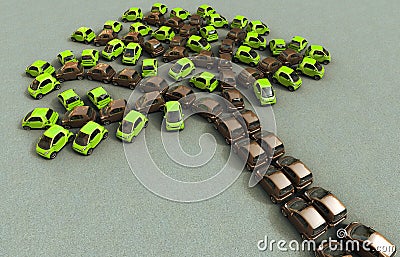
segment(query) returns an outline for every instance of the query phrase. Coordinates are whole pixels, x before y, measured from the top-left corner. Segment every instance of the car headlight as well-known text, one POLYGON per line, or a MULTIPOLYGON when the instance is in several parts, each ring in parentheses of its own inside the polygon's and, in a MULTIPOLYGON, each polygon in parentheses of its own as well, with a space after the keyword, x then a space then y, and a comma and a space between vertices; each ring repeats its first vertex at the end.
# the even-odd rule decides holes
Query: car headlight
POLYGON ((49 152, 50 151, 47 151, 43 154, 47 155, 49 152))
POLYGON ((83 150, 84 151, 85 151, 87 147, 85 147, 81 149, 83 150))

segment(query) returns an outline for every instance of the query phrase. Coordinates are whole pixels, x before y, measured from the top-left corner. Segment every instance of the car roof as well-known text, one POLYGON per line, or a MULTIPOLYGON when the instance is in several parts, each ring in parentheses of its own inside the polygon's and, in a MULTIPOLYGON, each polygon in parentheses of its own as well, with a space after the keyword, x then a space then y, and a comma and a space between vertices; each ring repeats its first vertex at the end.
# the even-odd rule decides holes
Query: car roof
POLYGON ((283 144, 279 138, 273 133, 268 131, 263 130, 258 134, 256 136, 257 138, 261 138, 261 140, 265 141, 267 144, 273 146, 271 147, 275 147, 279 145, 283 144))
POLYGON ((190 87, 189 87, 185 85, 177 85, 179 86, 171 87, 168 91, 169 93, 176 92, 178 92, 182 94, 183 95, 185 95, 193 91, 192 90, 190 87))
POLYGON ((102 126, 97 123, 93 121, 90 121, 84 125, 80 130, 80 132, 83 132, 87 134, 91 134, 96 128, 100 128, 102 126))
POLYGON ((89 29, 91 28, 85 27, 81 27, 77 29, 77 31, 84 32, 85 32, 89 29))
POLYGON ((254 121, 259 121, 259 119, 257 115, 253 112, 250 110, 244 109, 244 110, 240 112, 244 120, 245 120, 249 123, 256 122, 254 121))
POLYGON ((143 59, 143 65, 155 65, 155 64, 157 60, 156 59, 152 59, 146 58, 148 59, 143 59))
POLYGON ((140 46, 140 44, 135 42, 130 42, 126 47, 126 49, 130 49, 134 48, 138 46, 140 46))
POLYGON ((309 205, 309 206, 305 208, 301 211, 299 213, 307 222, 311 227, 312 228, 314 229, 326 223, 325 219, 319 213, 312 205, 309 205))
POLYGON ((160 31, 171 32, 172 30, 172 28, 168 26, 162 26, 157 30, 160 31))
POLYGON ((243 97, 239 90, 238 90, 234 88, 228 88, 230 89, 226 89, 222 91, 225 92, 229 95, 230 99, 242 98, 243 97))
POLYGON ((304 37, 299 36, 295 36, 291 39, 294 41, 301 41, 305 39, 304 37))
POLYGON ((253 20, 249 23, 253 23, 251 24, 256 25, 262 24, 264 23, 260 20, 253 20))
POLYGON ((198 41, 202 39, 202 37, 197 35, 191 35, 189 39, 190 40, 194 41, 198 41))
POLYGON ((268 87, 272 87, 271 83, 270 82, 267 78, 264 78, 256 80, 260 86, 261 88, 268 87))
POLYGON ((280 38, 275 38, 277 39, 272 39, 270 40, 275 42, 275 44, 286 44, 285 40, 280 38))
POLYGON ((116 45, 114 44, 121 43, 123 45, 124 45, 122 41, 120 39, 116 38, 113 39, 106 44, 112 45, 116 45))
POLYGON ((289 74, 293 72, 294 70, 286 66, 283 66, 279 68, 278 72, 283 72, 289 74))
POLYGON ((119 21, 112 20, 108 20, 103 24, 106 25, 112 25, 116 22, 117 22, 119 21))
POLYGON ((210 97, 205 97, 203 98, 198 98, 200 99, 196 100, 195 105, 198 105, 199 103, 208 107, 211 109, 213 109, 215 106, 220 105, 219 102, 214 99, 210 97))
POLYGON ((96 97, 97 96, 99 96, 103 94, 108 94, 106 90, 102 87, 100 86, 95 88, 94 88, 89 91, 90 92, 96 97))
POLYGON ((103 70, 107 69, 110 65, 105 63, 98 63, 97 65, 92 68, 93 69, 98 69, 103 70))
POLYGON ((63 66, 62 68, 67 68, 76 67, 80 64, 77 62, 71 61, 73 62, 66 62, 63 66))
POLYGON ((75 115, 86 115, 90 107, 88 106, 77 106, 69 113, 71 113, 75 115))
POLYGON ((211 79, 215 77, 215 75, 209 72, 205 71, 201 73, 200 73, 198 77, 201 77, 207 79, 211 79))
MULTIPOLYGON (((180 59, 175 63, 179 63, 180 65, 184 65, 188 63, 194 64, 193 63, 190 59, 189 59, 185 57, 180 59)), ((184 52, 185 50, 185 48, 183 47, 178 47, 180 48, 179 50, 180 52, 184 52)), ((175 50, 175 47, 174 48, 175 50)))
POLYGON ((47 61, 41 60, 37 60, 33 62, 30 66, 34 66, 39 67, 43 66, 46 62, 47 64, 47 61))
POLYGON ((260 36, 259 35, 257 32, 253 31, 247 33, 247 37, 251 36, 256 37, 260 36))
POLYGON ((148 27, 146 25, 141 22, 137 21, 139 22, 135 22, 130 25, 130 27, 137 28, 135 27, 144 26, 148 27))
POLYGON ((61 56, 68 56, 73 55, 73 52, 70 50, 65 50, 59 53, 61 56))
POLYGON ((261 62, 263 63, 270 64, 277 62, 278 62, 280 61, 275 58, 276 57, 269 56, 263 59, 262 60, 261 62))
POLYGON ((160 42, 155 38, 153 38, 147 41, 147 42, 152 45, 159 44, 160 42))
POLYGON ((128 121, 133 122, 139 117, 142 117, 143 119, 143 115, 145 117, 143 114, 137 111, 133 110, 131 110, 124 118, 124 120, 128 121))
POLYGON ((307 56, 303 58, 302 63, 309 63, 313 65, 317 62, 314 58, 307 56))
POLYGON ((118 99, 111 101, 108 105, 113 108, 119 108, 126 107, 126 100, 124 99, 118 99))
POLYGON ((112 29, 103 29, 99 34, 99 35, 108 34, 112 35, 114 32, 112 29))
POLYGON ((120 71, 119 75, 125 75, 129 77, 130 77, 134 74, 138 72, 137 71, 131 68, 124 68, 124 69, 120 71))
POLYGON ((93 52, 93 50, 97 51, 99 50, 94 49, 85 49, 83 50, 82 51, 82 55, 86 55, 90 54, 90 56, 93 52))
POLYGON ((74 96, 77 96, 77 93, 73 90, 75 89, 70 89, 66 90, 60 93, 59 95, 61 95, 64 99, 68 99, 74 96))
POLYGON ((329 210, 334 214, 332 215, 336 215, 340 213, 346 209, 342 202, 340 202, 338 198, 336 198, 333 194, 329 193, 327 196, 323 197, 320 201, 322 203, 329 208, 329 210))
POLYGON ((41 74, 34 79, 37 80, 39 83, 48 78, 50 78, 52 80, 55 78, 51 76, 53 75, 51 75, 46 73, 42 73, 44 74, 41 74))
POLYGON ((261 155, 265 153, 264 149, 255 141, 251 140, 252 141, 247 142, 247 144, 240 146, 243 148, 247 149, 248 152, 252 157, 261 155))
POLYGON ((58 133, 62 131, 66 131, 67 130, 62 127, 62 126, 56 124, 54 125, 53 125, 48 129, 44 132, 44 135, 51 138, 55 137, 58 133))
POLYGON ((297 176, 301 178, 305 177, 310 174, 311 174, 311 172, 304 164, 304 163, 298 160, 298 161, 295 162, 287 166, 297 175, 297 176))
POLYGON ((176 111, 180 110, 180 108, 181 104, 177 101, 169 101, 165 103, 165 105, 167 112, 172 111, 176 111))
POLYGON ((32 112, 30 116, 31 117, 41 117, 45 116, 49 109, 50 111, 50 108, 35 108, 32 112))
POLYGON ((383 235, 378 232, 375 231, 373 234, 372 233, 368 239, 368 240, 374 248, 381 252, 385 253, 388 256, 393 256, 395 255, 391 255, 395 252, 396 248, 393 244, 386 239, 383 235))
POLYGON ((251 47, 245 45, 241 45, 238 49, 238 51, 242 51, 249 52, 252 50, 251 47))
POLYGON ((245 16, 241 15, 237 15, 233 18, 235 19, 242 20, 246 18, 245 16))
POLYGON ((286 176, 281 170, 278 170, 266 176, 280 189, 286 188, 288 186, 292 184, 288 178, 286 176))
POLYGON ((132 7, 127 10, 131 11, 134 10, 139 10, 141 8, 136 7, 132 7))
POLYGON ((202 28, 205 29, 207 31, 216 30, 214 26, 210 25, 208 25, 202 28))

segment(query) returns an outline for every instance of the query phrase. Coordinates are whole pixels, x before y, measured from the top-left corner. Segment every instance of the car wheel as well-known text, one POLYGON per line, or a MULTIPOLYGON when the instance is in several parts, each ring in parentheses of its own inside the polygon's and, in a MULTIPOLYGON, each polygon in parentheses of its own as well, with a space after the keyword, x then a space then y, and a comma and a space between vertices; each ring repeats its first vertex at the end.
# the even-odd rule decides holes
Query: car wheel
POLYGON ((225 29, 229 28, 228 27, 228 24, 224 24, 223 27, 225 29))
POLYGON ((225 138, 225 142, 229 145, 231 144, 230 140, 227 138, 225 138))
POLYGON ((68 138, 68 143, 70 143, 74 141, 75 137, 75 135, 73 135, 68 138))
POLYGON ((134 140, 135 142, 136 136, 134 136, 131 138, 132 139, 126 142, 132 143, 134 140))
POLYGON ((87 151, 87 155, 91 155, 93 152, 93 148, 91 148, 87 151))
POLYGON ((83 80, 85 78, 81 75, 79 76, 77 76, 78 81, 79 80, 83 80))
POLYGON ((43 96, 42 94, 38 94, 36 97, 36 99, 40 100, 41 98, 42 100, 43 96))
POLYGON ((87 79, 91 81, 93 80, 92 76, 87 76, 87 79))
POLYGON ((288 216, 286 212, 282 209, 281 208, 281 212, 284 217, 287 217, 288 216))
POLYGON ((63 127, 66 129, 71 129, 71 126, 69 125, 64 125, 63 127))
POLYGON ((314 78, 314 80, 320 80, 321 78, 317 75, 315 75, 314 78))
POLYGON ((23 126, 23 129, 28 131, 28 130, 32 129, 28 126, 23 126))
POLYGON ((289 86, 288 89, 291 93, 292 92, 294 91, 294 88, 291 86, 289 86))
POLYGON ((114 81, 113 80, 112 85, 117 86, 118 86, 118 82, 114 81))
POLYGON ((122 22, 126 23, 127 21, 127 19, 125 18, 121 20, 123 21, 122 22))
POLYGON ((116 59, 115 56, 112 56, 111 59, 111 61, 114 61, 116 59))
POLYGON ((323 61, 322 63, 325 65, 329 64, 329 61, 327 60, 323 61))
POLYGON ((275 197, 271 196, 270 195, 270 200, 271 200, 273 204, 277 204, 277 201, 275 197))
POLYGON ((71 36, 71 40, 74 42, 76 42, 76 39, 72 37, 71 36))
POLYGON ((145 128, 147 127, 149 122, 147 120, 144 125, 144 129, 145 128))
POLYGON ((233 62, 238 63, 239 61, 235 56, 233 59, 233 62))
POLYGON ((262 46, 260 46, 259 49, 260 51, 264 51, 266 49, 262 46))
POLYGON ((213 69, 212 68, 212 65, 209 64, 205 67, 209 70, 213 69))
POLYGON ((100 47, 100 43, 96 42, 95 45, 96 47, 100 47))
POLYGON ((277 82, 279 81, 275 78, 272 78, 272 82, 275 84, 279 83, 277 82))
POLYGON ((61 84, 62 83, 65 81, 63 78, 59 78, 58 80, 61 84))
POLYGON ((103 136, 103 140, 104 139, 108 138, 108 132, 105 132, 103 136))
POLYGON ((62 85, 59 84, 55 85, 54 89, 57 90, 58 90, 62 87, 60 86, 62 85))
POLYGON ((110 121, 106 120, 104 120, 103 123, 103 125, 109 125, 110 123, 110 121))
POLYGON ((246 169, 249 171, 251 171, 251 167, 247 164, 246 165, 246 169))
POLYGON ((166 39, 165 42, 166 44, 170 44, 170 40, 168 39, 166 39))
POLYGON ((105 79, 104 78, 103 83, 108 84, 109 82, 109 81, 105 79))
POLYGON ((132 90, 136 89, 135 88, 135 85, 131 85, 128 87, 132 90))
POLYGON ((167 63, 169 60, 167 58, 163 58, 163 62, 167 63))
POLYGON ((57 155, 57 152, 52 152, 50 156, 50 159, 54 159, 57 155))
POLYGON ((86 40, 84 40, 84 43, 88 45, 90 43, 86 40))
POLYGON ((255 67, 257 65, 255 63, 251 62, 250 65, 251 67, 255 67))

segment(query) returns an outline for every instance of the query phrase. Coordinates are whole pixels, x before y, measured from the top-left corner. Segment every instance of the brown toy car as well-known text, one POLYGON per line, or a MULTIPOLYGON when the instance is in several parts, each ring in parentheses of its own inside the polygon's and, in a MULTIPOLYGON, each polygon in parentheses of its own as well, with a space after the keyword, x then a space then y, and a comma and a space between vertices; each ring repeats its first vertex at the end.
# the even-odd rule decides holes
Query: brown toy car
POLYGON ((88 70, 87 74, 86 72, 86 77, 88 80, 92 80, 101 81, 105 83, 109 83, 112 79, 113 77, 116 73, 114 69, 108 64, 102 63, 100 63, 88 70))
POLYGON ((276 160, 280 157, 285 153, 284 145, 280 139, 273 133, 268 131, 263 130, 254 134, 253 137, 256 141, 257 140, 264 149, 264 150, 268 152, 274 161, 276 160))
POLYGON ((179 33, 179 35, 185 38, 188 38, 192 35, 198 35, 199 33, 199 29, 195 26, 193 26, 189 24, 185 24, 180 28, 179 33))
POLYGON ((125 99, 118 99, 112 101, 105 107, 101 109, 99 113, 100 121, 102 124, 107 125, 113 122, 121 121, 124 115, 124 114, 126 107, 126 103, 127 103, 125 99))
POLYGON ((186 48, 181 46, 176 46, 174 47, 169 49, 163 54, 163 58, 162 58, 164 62, 167 62, 183 58, 189 56, 188 52, 186 48))
POLYGON ((214 122, 218 116, 222 114, 224 110, 223 111, 223 106, 216 100, 210 97, 202 97, 204 98, 197 99, 192 105, 192 110, 193 112, 198 114, 207 119, 208 122, 214 122))
POLYGON ((78 128, 84 126, 87 122, 96 120, 96 112, 92 107, 88 106, 77 106, 71 111, 67 112, 61 122, 62 126, 68 129, 71 128, 78 128))
POLYGON ((247 33, 245 31, 238 28, 232 28, 228 33, 226 37, 227 39, 231 39, 237 46, 241 44, 244 40, 246 37, 247 33))
POLYGON ((330 242, 324 242, 316 249, 315 254, 316 257, 336 257, 334 256, 343 257, 356 257, 356 255, 352 254, 349 252, 345 250, 345 245, 340 242, 337 242, 334 241, 330 242))
POLYGON ((231 111, 233 111, 242 110, 244 107, 244 103, 243 96, 240 92, 240 91, 234 88, 230 88, 226 89, 223 89, 221 95, 223 97, 228 101, 229 101, 230 104, 227 104, 227 109, 231 111))
POLYGON ((219 76, 220 86, 222 90, 232 88, 236 88, 236 73, 229 69, 227 70, 222 70, 219 72, 219 76))
POLYGON ((213 125, 224 138, 226 143, 230 145, 230 144, 234 145, 237 142, 245 138, 246 134, 246 129, 244 124, 243 124, 232 115, 230 115, 224 114, 226 115, 221 115, 217 117, 219 118, 214 118, 214 122, 213 125))
POLYGON ((282 51, 277 58, 283 65, 290 67, 296 66, 302 62, 303 56, 299 53, 292 49, 287 49, 283 51, 282 51))
POLYGON ((157 39, 154 38, 147 41, 143 44, 143 49, 153 58, 161 55, 165 52, 165 48, 162 45, 157 39))
POLYGON ((206 68, 210 70, 214 67, 215 63, 215 60, 214 55, 211 51, 203 50, 199 52, 200 53, 194 56, 193 56, 192 60, 196 67, 206 68))
POLYGON ((164 78, 157 76, 152 76, 154 77, 150 77, 143 79, 141 83, 139 84, 138 89, 142 92, 149 92, 156 91, 162 94, 163 95, 166 93, 169 88, 169 86, 167 82, 164 78))
POLYGON ((150 12, 150 13, 144 16, 143 21, 144 24, 152 25, 158 27, 159 27, 164 24, 164 23, 166 20, 164 16, 161 13, 157 12, 150 12))
POLYGON ((152 91, 154 92, 150 92, 146 93, 139 98, 135 103, 134 109, 142 113, 151 113, 164 110, 163 109, 165 104, 165 101, 162 95, 157 91, 152 91))
POLYGON ((181 104, 183 108, 189 108, 193 104, 197 97, 193 94, 193 90, 189 87, 184 85, 180 85, 178 86, 172 87, 166 92, 164 97, 166 101, 179 101, 181 104))
POLYGON ((256 80, 264 77, 264 74, 258 70, 250 67, 246 68, 239 73, 237 77, 237 83, 238 85, 243 87, 248 88, 253 85, 256 80))
POLYGON ((314 207, 303 199, 298 197, 296 197, 285 203, 281 208, 282 214, 289 219, 290 222, 295 226, 297 230, 300 234, 303 240, 314 240, 320 236, 327 231, 328 226, 325 220, 314 207))
POLYGON ((234 152, 238 155, 240 159, 246 162, 246 169, 249 171, 267 169, 268 163, 268 158, 266 153, 262 148, 257 142, 253 140, 244 139, 240 141, 237 141, 234 145, 234 152))
POLYGON ((81 64, 77 62, 66 62, 61 68, 57 70, 56 75, 56 79, 61 83, 68 80, 76 80, 74 79, 82 80, 84 77, 84 70, 81 64))
POLYGON ((239 112, 234 113, 242 117, 246 125, 248 130, 248 134, 251 136, 255 135, 257 132, 261 131, 260 121, 258 117, 253 111, 247 109, 243 109, 239 112))
POLYGON ((172 48, 176 46, 186 47, 184 46, 186 46, 187 38, 183 37, 179 35, 175 35, 177 36, 174 36, 172 40, 170 42, 169 47, 172 48))
POLYGON ((111 29, 104 29, 98 34, 94 40, 94 45, 97 46, 103 46, 107 44, 107 42, 108 42, 113 39, 118 38, 118 34, 111 29))
POLYGON ((142 46, 144 43, 144 37, 138 32, 128 32, 128 33, 121 38, 121 39, 125 45, 127 45, 132 42, 137 43, 138 43, 142 46))
POLYGON ((276 161, 276 165, 281 168, 282 168, 285 173, 290 180, 291 180, 295 187, 297 191, 299 191, 303 189, 312 184, 313 180, 312 172, 310 171, 308 167, 304 165, 304 163, 300 161, 300 160, 290 156, 283 156, 276 161))
POLYGON ((180 29, 184 24, 183 20, 181 18, 177 17, 172 17, 165 21, 163 25, 166 26, 170 27, 175 31, 173 32, 178 33, 180 29))
POLYGON ((129 87, 127 88, 133 89, 137 86, 142 79, 141 75, 135 70, 130 68, 125 68, 117 73, 113 78, 112 80, 112 84, 116 86, 129 87))
POLYGON ((232 55, 231 55, 227 53, 222 53, 224 54, 220 54, 220 58, 218 62, 218 70, 219 72, 227 70, 231 70, 233 69, 232 60, 232 55))
POLYGON ((227 53, 231 55, 233 54, 233 49, 234 41, 230 39, 227 38, 223 40, 220 46, 218 51, 219 53, 220 54, 227 53))
POLYGON ((270 56, 270 57, 265 58, 261 61, 259 63, 257 67, 257 69, 263 73, 264 75, 264 77, 271 77, 282 65, 282 63, 278 60, 275 58, 270 56))
POLYGON ((263 176, 258 172, 255 173, 256 179, 260 181, 259 183, 263 189, 267 192, 272 202, 275 204, 282 202, 294 195, 294 187, 290 181, 282 171, 282 170, 270 165, 266 172, 263 176))
POLYGON ((198 27, 196 28, 199 29, 204 25, 204 20, 201 16, 197 14, 194 14, 190 16, 189 23, 192 26, 198 27))

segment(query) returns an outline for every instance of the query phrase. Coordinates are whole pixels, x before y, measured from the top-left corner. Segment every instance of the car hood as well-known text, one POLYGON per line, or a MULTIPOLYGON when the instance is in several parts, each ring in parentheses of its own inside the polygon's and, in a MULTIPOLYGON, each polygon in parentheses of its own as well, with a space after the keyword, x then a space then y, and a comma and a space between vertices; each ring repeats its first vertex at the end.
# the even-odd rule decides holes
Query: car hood
POLYGON ((375 233, 371 234, 368 240, 370 241, 372 246, 380 252, 385 254, 388 256, 392 256, 392 255, 395 251, 395 246, 379 233, 377 232, 373 232, 375 233))
POLYGON ((322 203, 329 208, 333 215, 336 215, 340 213, 346 209, 344 205, 335 197, 331 195, 328 195, 321 199, 321 203, 322 203))

